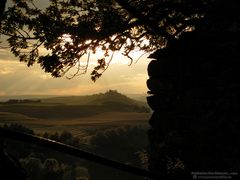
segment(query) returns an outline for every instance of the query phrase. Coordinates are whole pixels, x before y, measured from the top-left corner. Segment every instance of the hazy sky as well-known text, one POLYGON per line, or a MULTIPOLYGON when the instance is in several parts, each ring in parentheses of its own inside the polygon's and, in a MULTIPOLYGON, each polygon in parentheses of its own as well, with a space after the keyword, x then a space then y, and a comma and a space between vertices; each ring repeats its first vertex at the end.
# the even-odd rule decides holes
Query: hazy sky
MULTIPOLYGON (((90 94, 99 92, 103 92, 109 89, 114 89, 118 90, 123 93, 146 93, 147 91, 146 85, 147 75, 147 65, 149 61, 146 57, 141 58, 135 65, 134 63, 130 66, 128 66, 129 60, 127 59, 120 59, 118 55, 114 57, 114 61, 107 71, 103 75, 100 79, 95 82, 95 83, 91 81, 89 73, 90 73, 93 66, 90 66, 88 73, 84 75, 78 76, 70 80, 65 77, 59 78, 54 78, 50 75, 41 70, 38 64, 28 68, 25 63, 20 62, 6 49, 0 49, 0 95, 19 95, 23 94, 27 95, 32 94, 44 95, 48 94, 55 95, 73 95, 90 94)), ((93 57, 93 62, 96 61, 93 57)))
MULTIPOLYGON (((128 58, 121 56, 119 53, 114 56, 113 61, 108 70, 104 73, 102 77, 95 82, 95 83, 91 81, 89 73, 90 73, 93 67, 92 64, 89 69, 88 74, 75 77, 74 79, 69 80, 65 77, 59 78, 54 78, 49 74, 45 73, 41 69, 37 63, 32 67, 27 68, 26 64, 20 62, 10 53, 8 49, 0 49, 0 96, 11 95, 72 95, 92 94, 94 93, 103 92, 110 89, 115 89, 123 93, 132 93, 136 94, 140 93, 142 94, 147 92, 146 83, 147 77, 147 66, 150 60, 146 58, 149 55, 146 55, 139 60, 136 64, 134 63, 130 66, 127 65, 131 62, 128 58)), ((96 62, 97 56, 91 58, 92 62, 96 62)), ((141 53, 136 53, 135 60, 137 60, 141 53)), ((44 3, 46 0, 39 2, 43 3, 41 6, 44 6, 44 3)), ((4 38, 0 39, 5 45, 4 38)))

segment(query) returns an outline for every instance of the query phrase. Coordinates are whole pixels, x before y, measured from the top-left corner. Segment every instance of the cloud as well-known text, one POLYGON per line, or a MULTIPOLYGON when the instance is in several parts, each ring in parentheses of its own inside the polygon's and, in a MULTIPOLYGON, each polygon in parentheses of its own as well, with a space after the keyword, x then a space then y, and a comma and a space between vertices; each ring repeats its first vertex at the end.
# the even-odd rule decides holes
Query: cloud
MULTIPOLYGON (((103 75, 103 76, 94 83, 90 80, 90 75, 88 74, 82 76, 76 77, 75 78, 71 80, 67 80, 64 78, 51 80, 52 84, 52 88, 49 88, 50 95, 51 94, 62 94, 60 95, 73 94, 77 95, 80 94, 92 94, 106 91, 110 89, 115 89, 121 92, 126 93, 146 93, 147 91, 146 84, 147 74, 143 73, 137 73, 132 69, 130 69, 135 67, 128 67, 127 65, 123 65, 123 66, 115 64, 116 65, 110 66, 110 67, 103 75), (62 85, 64 84, 65 86, 62 85)), ((49 84, 46 85, 49 86, 49 84)))
MULTIPOLYGON (((43 94, 66 95, 71 95, 92 94, 105 91, 111 89, 115 89, 121 92, 126 93, 144 93, 147 91, 146 86, 146 80, 147 76, 146 73, 138 72, 140 68, 134 66, 129 68, 127 65, 119 65, 115 64, 109 68, 98 81, 94 83, 91 81, 89 73, 85 75, 79 76, 69 80, 64 77, 60 78, 53 78, 48 74, 44 72, 37 66, 32 67, 28 68, 21 63, 15 63, 5 64, 4 71, 2 70, 0 81, 0 91, 4 94, 12 95, 29 94, 43 94)), ((144 69, 146 70, 146 66, 144 69)))
POLYGON ((8 49, 1 49, 0 47, 0 61, 17 61, 16 57, 12 54, 10 53, 8 49))
POLYGON ((73 95, 92 94, 106 91, 110 89, 115 89, 123 93, 146 93, 147 91, 146 85, 147 75, 147 66, 150 60, 145 57, 141 59, 135 64, 134 63, 130 66, 121 62, 129 62, 129 58, 122 59, 118 56, 115 56, 112 63, 102 77, 94 83, 91 81, 90 74, 95 64, 93 62, 89 67, 88 73, 85 75, 78 76, 70 80, 66 79, 66 77, 58 78, 54 78, 49 74, 45 73, 38 64, 36 64, 28 68, 25 63, 19 62, 9 51, 5 50, 0 50, 0 95, 14 95, 33 94, 44 95, 48 94, 55 95, 73 95))
POLYGON ((1 91, 0 92, 0 96, 5 96, 7 94, 5 92, 1 91))
POLYGON ((1 68, 0 73, 0 75, 11 74, 14 72, 12 68, 6 68, 8 67, 4 68, 1 68))

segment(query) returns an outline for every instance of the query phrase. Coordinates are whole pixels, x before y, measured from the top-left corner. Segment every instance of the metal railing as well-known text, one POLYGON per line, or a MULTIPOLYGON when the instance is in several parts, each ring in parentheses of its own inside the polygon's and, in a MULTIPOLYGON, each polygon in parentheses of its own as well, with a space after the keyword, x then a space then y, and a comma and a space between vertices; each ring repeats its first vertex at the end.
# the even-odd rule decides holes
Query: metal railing
POLYGON ((157 177, 149 171, 144 169, 139 168, 129 165, 115 161, 108 159, 105 158, 92 153, 87 152, 72 146, 52 140, 38 136, 14 131, 1 128, 0 129, 0 137, 2 137, 16 140, 29 143, 38 145, 57 151, 65 153, 69 155, 70 155, 81 158, 109 167, 119 170, 145 177, 147 177, 155 179, 157 177))

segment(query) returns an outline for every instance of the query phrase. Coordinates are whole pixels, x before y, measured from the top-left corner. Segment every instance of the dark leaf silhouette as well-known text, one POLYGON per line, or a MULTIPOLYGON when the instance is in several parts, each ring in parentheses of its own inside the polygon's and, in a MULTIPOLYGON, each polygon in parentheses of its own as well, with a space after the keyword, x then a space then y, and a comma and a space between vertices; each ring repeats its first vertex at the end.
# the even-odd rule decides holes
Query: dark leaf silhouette
POLYGON ((91 75, 93 81, 99 78, 108 67, 113 57, 114 51, 122 51, 122 54, 127 57, 132 61, 131 53, 135 50, 139 50, 147 52, 152 52, 160 48, 163 48, 175 41, 182 33, 188 30, 193 30, 194 24, 200 20, 203 16, 203 10, 206 3, 202 0, 194 1, 141 1, 137 0, 83 1, 79 0, 75 1, 53 0, 49 1, 49 5, 44 9, 40 9, 34 0, 19 0, 13 2, 13 6, 9 7, 3 14, 1 20, 1 27, 0 34, 7 36, 8 43, 12 53, 29 66, 31 66, 35 63, 39 63, 44 71, 50 73, 55 77, 60 77, 64 75, 71 69, 77 69, 74 74, 66 77, 71 78, 78 74, 86 73, 89 66, 90 53, 95 53, 98 48, 105 52, 104 56, 97 61, 98 65, 94 69, 91 75), (50 53, 48 54, 38 50, 43 47, 50 53), (88 54, 88 59, 83 56, 88 54))

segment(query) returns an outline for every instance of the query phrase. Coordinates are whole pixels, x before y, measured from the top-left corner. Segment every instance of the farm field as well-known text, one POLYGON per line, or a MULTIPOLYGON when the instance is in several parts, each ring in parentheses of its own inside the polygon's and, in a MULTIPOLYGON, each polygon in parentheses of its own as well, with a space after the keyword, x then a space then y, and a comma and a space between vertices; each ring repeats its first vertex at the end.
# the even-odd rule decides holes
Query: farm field
POLYGON ((99 130, 124 126, 141 126, 148 127, 148 121, 151 115, 144 102, 134 100, 115 91, 111 91, 94 95, 71 97, 73 96, 65 97, 51 97, 43 99, 33 100, 29 99, 19 100, 11 100, 0 103, 0 125, 9 124, 20 124, 34 130, 35 134, 51 133, 67 131, 78 137, 83 137, 93 133, 99 130))
POLYGON ((50 133, 61 132, 65 130, 71 132, 75 136, 81 137, 88 132, 101 129, 105 129, 114 127, 118 127, 127 125, 132 126, 148 126, 148 120, 151 114, 149 113, 124 112, 107 112, 85 117, 73 118, 67 118, 67 117, 59 119, 51 119, 35 118, 23 115, 18 113, 4 112, 0 112, 0 125, 7 124, 20 124, 34 130, 35 133, 40 134, 46 132, 50 133))

